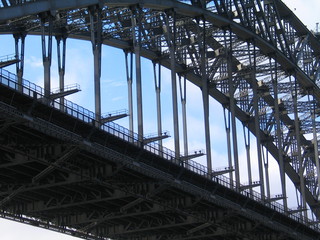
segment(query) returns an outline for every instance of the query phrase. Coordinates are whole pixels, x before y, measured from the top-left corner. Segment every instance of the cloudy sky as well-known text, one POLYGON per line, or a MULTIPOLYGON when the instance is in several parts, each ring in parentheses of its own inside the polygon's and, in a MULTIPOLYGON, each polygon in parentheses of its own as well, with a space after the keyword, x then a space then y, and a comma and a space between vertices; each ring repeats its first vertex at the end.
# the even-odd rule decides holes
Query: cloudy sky
MULTIPOLYGON (((114 68, 113 62, 114 58, 123 59, 123 52, 109 48, 104 48, 103 56, 104 60, 104 66, 102 72, 102 88, 106 88, 105 94, 102 95, 103 109, 107 112, 122 109, 127 109, 126 88, 126 81, 123 69, 114 68), (117 91, 112 90, 108 91, 109 87, 117 91)), ((91 48, 90 44, 84 45, 82 42, 73 40, 71 45, 69 41, 67 56, 73 56, 68 59, 66 77, 67 84, 79 83, 80 79, 92 79, 93 66, 83 61, 84 56, 91 56, 91 48), (72 68, 68 68, 68 63, 74 65, 78 66, 77 71, 73 71, 72 68)), ((0 219, 0 225, 1 239, 8 240, 16 240, 20 239, 29 240, 49 240, 53 239, 68 240, 76 238, 10 221, 2 219, 0 219)), ((309 29, 316 30, 316 23, 320 21, 320 0, 286 0, 284 1, 309 29)), ((41 54, 33 54, 40 51, 27 46, 26 53, 26 65, 25 78, 42 85, 42 75, 40 74, 34 77, 35 72, 41 72, 42 66, 41 54)), ((87 101, 87 92, 93 92, 91 81, 81 81, 80 84, 83 91, 75 96, 70 97, 70 100, 80 104, 89 109, 93 109, 93 104, 87 101)), ((4 37, 0 36, 0 56, 13 53, 14 49, 12 37, 4 37)), ((224 149, 221 151, 214 151, 212 159, 218 159, 225 158, 225 149, 221 146, 226 144, 221 142, 217 139, 213 139, 213 145, 218 146, 217 149, 224 149)), ((144 122, 145 132, 147 133, 156 129, 155 121, 148 121, 148 118, 156 114, 153 109, 149 116, 145 116, 147 120, 144 122)), ((202 125, 202 119, 197 117, 197 113, 195 111, 188 119, 188 125, 192 126, 196 126, 202 125)), ((213 132, 219 135, 224 135, 223 126, 216 123, 211 126, 213 132)), ((200 98, 186 103, 191 110, 198 108, 198 102, 202 101, 200 98)), ((40 38, 27 36, 26 44, 34 45, 33 42, 38 41, 36 45, 40 46, 40 38)), ((205 148, 197 140, 189 139, 191 145, 198 149, 205 148)), ((199 95, 199 90, 188 85, 188 95, 199 95)), ((52 75, 53 88, 58 86, 56 84, 58 78, 58 74, 54 73, 52 75)), ((144 105, 144 109, 151 109, 151 106, 155 104, 155 99, 144 105)), ((191 136, 197 136, 197 129, 190 128, 188 134, 191 136)), ((144 61, 145 71, 149 71, 151 76, 150 62, 144 61)), ((164 72, 164 87, 169 85, 170 81, 165 76, 169 73, 164 72)), ((153 80, 146 82, 144 88, 153 87, 153 80)), ((167 115, 163 121, 171 123, 171 116, 167 115)), ((163 91, 162 99, 170 98, 170 94, 168 95, 163 91)), ((166 146, 173 146, 172 140, 168 140, 166 146)), ((56 68, 57 63, 53 60, 52 69, 56 68)), ((219 163, 215 167, 223 167, 225 163, 219 163)), ((128 123, 123 121, 119 123, 125 125, 128 123)), ((172 131, 168 124, 169 129, 163 128, 172 131)), ((210 103, 215 106, 215 102, 210 103)))

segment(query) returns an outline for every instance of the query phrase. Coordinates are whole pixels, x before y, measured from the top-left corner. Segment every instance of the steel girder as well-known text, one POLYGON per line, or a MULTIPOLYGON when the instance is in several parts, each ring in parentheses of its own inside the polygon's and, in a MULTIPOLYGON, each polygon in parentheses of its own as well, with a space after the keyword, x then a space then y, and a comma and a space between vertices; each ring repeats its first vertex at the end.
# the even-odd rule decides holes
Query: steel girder
POLYGON ((274 158, 279 159, 279 148, 285 157, 285 171, 299 189, 301 166, 295 155, 297 151, 302 151, 306 192, 306 199, 315 215, 319 217, 318 203, 319 191, 316 163, 312 142, 306 139, 303 132, 295 133, 293 113, 297 112, 300 122, 300 128, 307 132, 313 132, 313 128, 317 128, 318 122, 311 124, 313 112, 317 112, 319 97, 319 42, 313 34, 309 32, 290 10, 280 1, 206 1, 206 3, 193 1, 128 1, 95 1, 3 1, 0 10, 1 33, 26 32, 30 34, 40 34, 40 19, 37 14, 43 19, 52 16, 54 24, 53 34, 59 34, 67 28, 68 37, 90 40, 89 14, 88 7, 94 5, 102 6, 103 43, 128 50, 132 49, 132 26, 130 21, 133 7, 141 7, 143 15, 142 26, 141 56, 158 61, 165 66, 170 68, 168 43, 165 34, 175 26, 176 36, 175 42, 176 46, 175 56, 177 72, 185 76, 199 87, 203 73, 201 69, 200 46, 203 36, 206 40, 207 69, 210 85, 209 94, 228 107, 230 97, 228 65, 228 51, 232 48, 232 64, 233 93, 237 99, 235 113, 241 121, 246 122, 253 134, 258 135, 251 119, 259 117, 260 136, 274 158), (253 109, 254 104, 252 88, 259 90, 258 97, 259 110, 257 114, 253 109), (276 120, 275 111, 275 98, 284 104, 280 106, 280 117, 276 120), (177 16, 176 20, 171 17, 172 8, 177 16), (282 130, 280 135, 275 132, 279 125, 282 130), (169 16, 169 25, 165 23, 165 16, 169 16), (306 106, 306 97, 311 100, 306 106), (195 24, 199 19, 202 25, 195 24), (273 84, 277 80, 277 89, 273 84), (205 32, 205 37, 198 33, 205 32), (298 98, 295 104, 293 98, 298 98))
POLYGON ((1 154, 0 174, 3 178, 1 180, 1 216, 11 219, 89 239, 170 239, 283 239, 313 239, 312 235, 318 233, 272 209, 263 207, 258 203, 245 196, 239 195, 219 184, 214 186, 212 181, 204 176, 190 174, 192 172, 176 164, 171 165, 166 159, 162 164, 156 156, 129 143, 122 140, 120 149, 113 136, 97 130, 87 139, 88 134, 82 128, 78 121, 77 128, 72 127, 78 120, 70 116, 65 118, 64 124, 70 124, 72 131, 55 122, 61 118, 53 112, 51 121, 40 119, 43 102, 34 107, 31 115, 27 115, 24 111, 29 109, 30 102, 24 101, 24 110, 19 111, 14 107, 21 96, 14 95, 11 99, 12 106, 6 105, 3 96, 8 96, 2 87, 2 98, 0 119, 6 121, 14 118, 16 123, 4 130, 0 140, 1 154))

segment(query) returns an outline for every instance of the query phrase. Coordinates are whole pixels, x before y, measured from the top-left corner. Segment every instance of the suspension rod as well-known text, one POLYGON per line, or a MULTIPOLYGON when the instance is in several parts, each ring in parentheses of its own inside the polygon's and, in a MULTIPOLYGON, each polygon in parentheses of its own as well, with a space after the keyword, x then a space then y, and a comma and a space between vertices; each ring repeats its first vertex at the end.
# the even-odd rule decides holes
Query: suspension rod
MULTIPOLYGON (((159 63, 153 62, 154 81, 156 94, 157 115, 157 122, 158 136, 161 136, 162 134, 162 125, 161 106, 161 64, 159 63), (158 67, 158 72, 157 69, 157 65, 158 67)), ((160 150, 159 151, 162 153, 162 141, 160 138, 158 142, 160 150)))
POLYGON ((182 120, 183 126, 184 152, 184 156, 188 156, 188 139, 187 126, 186 107, 186 79, 185 75, 183 78, 180 74, 179 76, 179 81, 180 93, 182 109, 182 120))
MULTIPOLYGON (((243 125, 243 131, 245 146, 246 149, 247 163, 248 178, 249 186, 253 186, 252 185, 252 169, 251 165, 250 150, 250 132, 248 128, 247 129, 245 122, 243 125)), ((250 187, 250 194, 253 195, 253 191, 252 187, 250 187)))
POLYGON ((18 90, 21 91, 22 91, 23 80, 24 66, 24 60, 25 42, 26 32, 18 32, 20 33, 13 34, 13 36, 15 40, 15 58, 20 60, 16 63, 16 71, 18 79, 18 90), (19 50, 20 48, 20 52, 19 50))
MULTIPOLYGON (((277 62, 275 59, 274 65, 275 72, 271 71, 271 77, 273 85, 274 91, 274 103, 275 107, 274 110, 276 125, 276 131, 278 142, 277 146, 278 148, 279 167, 280 175, 281 186, 283 198, 283 205, 286 212, 287 210, 287 201, 285 173, 285 169, 284 162, 282 146, 282 135, 281 124, 279 107, 278 88, 278 81, 277 66, 277 62)), ((272 70, 272 66, 271 57, 269 61, 272 70)))
MULTIPOLYGON (((209 94, 208 79, 207 74, 206 41, 206 24, 205 20, 201 20, 203 24, 202 29, 199 27, 199 36, 203 36, 202 37, 199 44, 201 61, 201 66, 202 84, 201 82, 202 90, 203 107, 204 115, 204 119, 205 139, 206 146, 207 166, 209 174, 212 170, 211 148, 210 130, 209 115, 209 94)), ((200 26, 200 21, 199 20, 198 25, 199 26, 200 26)))
MULTIPOLYGON (((270 190, 270 186, 269 169, 269 154, 267 150, 268 146, 264 147, 260 147, 263 149, 261 149, 264 166, 265 172, 266 191, 267 195, 267 199, 270 199, 271 197, 270 190)), ((263 190, 264 192, 264 189, 263 190)))
MULTIPOLYGON (((233 166, 231 146, 231 138, 230 123, 231 125, 230 111, 225 108, 227 107, 224 107, 224 120, 226 133, 227 139, 227 143, 228 161, 228 166, 230 170, 231 168, 232 170, 233 166)), ((233 179, 233 173, 231 170, 229 173, 230 184, 232 188, 234 183, 233 179)))
POLYGON ((133 120, 133 86, 132 88, 133 80, 133 52, 130 52, 130 60, 128 60, 128 56, 129 52, 126 50, 124 51, 125 55, 126 74, 127 78, 128 94, 128 99, 129 117, 129 128, 131 136, 133 136, 134 129, 133 120), (129 61, 131 62, 128 62, 129 61))
POLYGON ((98 6, 91 6, 90 8, 89 6, 90 22, 91 40, 93 52, 94 60, 94 89, 95 105, 95 109, 96 121, 100 123, 101 117, 101 63, 102 41, 102 29, 101 8, 98 6))
MULTIPOLYGON (((303 161, 301 153, 302 147, 301 149, 300 129, 300 122, 298 114, 298 110, 297 106, 298 102, 298 96, 296 76, 295 77, 293 82, 291 76, 289 76, 290 83, 291 87, 291 95, 293 100, 294 108, 294 116, 295 122, 294 120, 296 143, 297 141, 297 151, 299 164, 299 168, 300 188, 300 201, 302 206, 302 210, 307 208, 306 201, 305 189, 304 172, 303 161)), ((307 213, 308 212, 304 211, 300 213, 305 215, 303 216, 307 219, 307 213)))
POLYGON ((50 71, 52 56, 52 31, 53 25, 52 16, 48 15, 50 16, 41 16, 41 30, 42 50, 43 61, 44 71, 44 95, 47 99, 48 98, 50 97, 51 89, 50 71), (48 42, 46 42, 46 21, 48 21, 48 29, 47 33, 48 37, 48 42))
MULTIPOLYGON (((64 91, 65 81, 64 77, 65 75, 65 71, 66 53, 66 42, 67 36, 66 34, 56 35, 57 47, 58 64, 59 82, 59 86, 60 92, 64 91), (61 46, 61 40, 62 42, 62 49, 61 46)), ((63 110, 64 102, 64 97, 61 97, 60 100, 60 109, 63 110)))
POLYGON ((318 148, 318 141, 316 125, 316 113, 317 105, 315 100, 314 98, 312 102, 310 99, 310 94, 308 94, 308 101, 310 105, 312 104, 312 106, 310 108, 310 110, 312 118, 313 137, 314 152, 314 156, 316 165, 317 175, 318 193, 318 200, 320 200, 320 173, 319 175, 320 169, 319 151, 318 148))
MULTIPOLYGON (((255 114, 254 119, 255 132, 258 162, 259 174, 260 188, 260 192, 263 199, 265 196, 264 176, 263 169, 262 149, 261 136, 260 130, 259 109, 259 99, 258 88, 256 78, 256 69, 257 61, 256 63, 257 58, 256 54, 255 45, 253 44, 254 51, 253 58, 253 62, 251 56, 249 53, 249 58, 250 66, 253 66, 251 77, 252 78, 253 98, 253 109, 255 114)), ((268 180, 269 182, 269 180, 266 175, 267 185, 268 188, 269 186, 268 180)), ((248 43, 248 52, 250 49, 250 43, 248 43)), ((266 170, 267 172, 268 167, 268 165, 266 170)))
POLYGON ((170 54, 170 62, 171 74, 172 94, 173 116, 174 139, 175 153, 175 157, 180 160, 180 150, 179 129, 178 109, 177 98, 177 88, 175 60, 176 40, 175 42, 176 36, 176 14, 174 10, 172 13, 172 18, 173 24, 172 28, 170 28, 169 19, 169 15, 166 15, 167 38, 170 54))
POLYGON ((236 102, 235 104, 234 94, 235 90, 232 73, 232 66, 233 68, 232 59, 232 34, 230 30, 229 39, 229 44, 227 43, 226 30, 224 33, 225 42, 225 46, 227 57, 226 55, 227 61, 228 80, 229 94, 229 104, 231 115, 231 124, 233 149, 233 153, 235 170, 235 174, 236 188, 240 190, 240 172, 238 156, 237 132, 236 125, 235 106, 236 102))
POLYGON ((142 88, 141 61, 141 47, 142 21, 141 10, 138 6, 135 9, 135 14, 133 13, 131 17, 132 25, 132 33, 134 49, 135 57, 136 79, 136 86, 137 108, 137 113, 138 131, 138 135, 139 141, 142 145, 143 139, 143 116, 142 95, 142 88))

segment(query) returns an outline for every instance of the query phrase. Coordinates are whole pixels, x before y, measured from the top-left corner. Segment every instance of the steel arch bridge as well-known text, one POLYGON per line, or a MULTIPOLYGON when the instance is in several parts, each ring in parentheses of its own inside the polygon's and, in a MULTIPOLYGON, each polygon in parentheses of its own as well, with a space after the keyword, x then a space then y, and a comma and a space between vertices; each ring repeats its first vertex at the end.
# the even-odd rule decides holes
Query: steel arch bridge
POLYGON ((158 0, 131 1, 95 0, 0 0, 0 33, 14 35, 16 50, 14 57, 1 60, 0 147, 0 204, 2 217, 90 239, 319 239, 320 225, 320 186, 318 142, 319 126, 318 111, 320 96, 320 37, 309 31, 297 17, 279 0, 194 0, 190 1, 158 0), (64 86, 66 43, 67 38, 87 40, 92 42, 94 65, 95 113, 91 112, 65 99, 66 96, 79 90, 77 86, 64 86), (124 49, 128 87, 129 111, 101 116, 101 50, 103 44, 124 49), (178 83, 187 80, 201 88, 204 121, 207 167, 202 166, 191 160, 202 153, 188 154, 185 100, 182 101, 183 141, 179 139, 178 83), (213 170, 215 162, 211 158, 209 103, 211 97, 220 102, 224 110, 229 166, 222 171, 213 170), (144 136, 141 57, 150 59, 154 65, 157 101, 158 135, 149 138, 144 136), (42 40, 44 75, 43 88, 23 79, 25 35, 39 35, 42 40), (174 153, 163 146, 162 139, 169 137, 162 131, 161 110, 161 78, 159 69, 162 65, 171 71, 174 153), (245 126, 248 184, 241 183, 237 129, 236 118, 245 126), (51 68, 53 36, 57 40, 60 86, 58 91, 51 91, 51 68), (270 187, 269 154, 279 163, 281 193, 273 197, 270 187), (297 191, 297 209, 288 209, 286 183, 289 177, 297 191), (125 116, 129 117, 129 130, 121 127, 112 121, 125 116), (253 181, 251 163, 257 160, 259 180, 253 181), (255 135, 254 144, 257 154, 250 159, 250 134, 255 135), (4 69, 11 64, 16 64, 17 73, 13 74, 4 69), (136 87, 136 114, 133 105, 133 81, 136 87), (133 133, 135 113, 137 117, 137 133, 133 133), (180 149, 180 141, 184 144, 184 155, 180 149))

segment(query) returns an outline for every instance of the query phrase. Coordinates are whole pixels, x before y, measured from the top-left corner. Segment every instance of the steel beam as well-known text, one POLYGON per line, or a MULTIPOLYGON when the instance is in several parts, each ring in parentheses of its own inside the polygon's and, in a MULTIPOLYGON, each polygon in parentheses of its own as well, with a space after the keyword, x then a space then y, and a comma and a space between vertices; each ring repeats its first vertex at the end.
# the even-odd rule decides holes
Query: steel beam
POLYGON ((206 22, 204 19, 200 19, 203 21, 201 21, 202 27, 200 24, 200 20, 198 20, 198 31, 199 41, 200 61, 201 66, 200 67, 201 74, 202 98, 203 102, 204 122, 205 137, 206 151, 207 163, 208 173, 212 172, 211 146, 210 128, 209 115, 210 111, 209 110, 209 84, 207 71, 207 67, 206 44, 206 22))
POLYGON ((53 20, 53 16, 52 16, 45 13, 39 17, 41 17, 41 29, 42 49, 43 62, 44 70, 44 96, 49 99, 51 92, 51 75, 50 71, 52 56, 52 40, 53 20), (46 44, 46 35, 48 35, 48 41, 46 44), (47 27, 46 24, 47 20, 48 22, 47 27))
POLYGON ((187 157, 189 153, 188 152, 188 136, 187 125, 187 121, 186 102, 187 98, 186 83, 186 77, 184 76, 179 75, 179 85, 181 102, 182 110, 182 116, 183 134, 183 140, 184 152, 184 156, 183 158, 187 157))
POLYGON ((228 83, 229 105, 229 110, 231 114, 231 124, 232 140, 233 158, 234 162, 235 176, 236 188, 240 190, 240 169, 238 155, 238 148, 237 131, 236 124, 235 107, 236 105, 234 96, 235 90, 235 81, 233 77, 233 65, 232 50, 233 50, 232 33, 230 30, 229 34, 229 39, 227 39, 227 33, 225 30, 224 35, 227 65, 228 83))
MULTIPOLYGON (((215 25, 209 28, 210 34, 212 33, 212 38, 216 38, 221 40, 222 31, 216 31, 222 27, 229 26, 234 35, 233 39, 230 38, 230 41, 234 41, 232 52, 233 58, 232 62, 233 66, 239 61, 243 62, 249 60, 243 52, 244 44, 243 40, 252 37, 256 38, 257 54, 259 50, 260 57, 272 55, 273 59, 281 65, 282 71, 274 70, 268 71, 274 67, 271 64, 269 70, 264 68, 263 64, 259 65, 259 70, 255 69, 256 75, 253 79, 274 74, 278 74, 277 79, 275 95, 281 96, 282 93, 291 94, 283 88, 283 84, 279 81, 285 77, 280 76, 296 68, 296 79, 299 84, 299 90, 304 91, 307 89, 314 88, 314 93, 315 99, 319 99, 319 91, 314 82, 308 80, 312 79, 308 76, 311 63, 301 64, 302 71, 294 60, 290 59, 290 46, 284 46, 287 44, 282 32, 284 27, 280 22, 282 17, 293 16, 284 9, 281 4, 276 1, 265 1, 262 3, 266 5, 266 16, 263 16, 264 9, 260 8, 255 17, 252 14, 251 10, 255 8, 261 7, 261 3, 258 1, 249 0, 244 3, 244 1, 215 1, 219 13, 214 18, 211 13, 203 12, 199 9, 195 10, 198 5, 198 1, 191 2, 194 6, 190 9, 184 3, 169 1, 145 1, 144 9, 147 11, 143 13, 151 18, 146 18, 147 25, 143 24, 142 39, 145 40, 144 45, 145 49, 140 49, 140 55, 153 59, 159 56, 158 52, 152 50, 153 44, 150 32, 152 32, 149 28, 150 24, 149 19, 154 17, 158 10, 162 11, 164 8, 168 8, 169 4, 162 8, 161 5, 165 3, 172 3, 178 16, 176 20, 178 24, 174 27, 174 31, 179 30, 185 26, 185 30, 191 32, 192 38, 194 33, 186 25, 189 20, 195 22, 195 16, 203 16, 207 21, 208 26, 215 25), (232 18, 236 15, 228 15, 228 11, 236 9, 234 5, 239 4, 237 10, 239 14, 243 14, 241 24, 236 20, 232 18), (257 21, 262 29, 248 27, 250 22, 257 26, 257 21), (187 21, 178 21, 179 17, 182 16, 188 18, 187 21), (263 35, 258 32, 264 30, 270 35, 263 35), (235 38, 236 35, 242 39, 235 38), (152 11, 146 8, 151 7, 152 11), (281 29, 277 29, 280 25, 281 29)), ((276 104, 280 104, 272 97, 260 97, 259 94, 256 100, 257 104, 263 105, 256 111, 256 115, 259 119, 258 124, 248 126, 253 133, 262 138, 264 137, 262 130, 266 130, 266 137, 275 137, 273 140, 267 140, 257 141, 258 149, 261 149, 261 142, 266 143, 265 146, 276 158, 282 164, 279 157, 284 161, 282 173, 287 173, 294 183, 297 183, 302 176, 301 172, 297 172, 297 168, 301 171, 302 167, 306 169, 307 174, 311 173, 315 163, 313 161, 314 159, 308 156, 308 151, 306 150, 302 161, 295 156, 289 156, 293 153, 296 146, 306 146, 306 149, 312 147, 312 144, 306 140, 303 134, 300 135, 301 144, 296 144, 294 135, 299 133, 298 127, 295 127, 295 133, 279 133, 279 129, 283 127, 287 131, 293 122, 292 115, 284 113, 285 109, 282 109, 274 110, 274 113, 270 113, 273 109, 277 109, 276 104), (267 108, 267 113, 263 116, 258 116, 263 112, 263 108, 267 108), (282 140, 281 144, 276 143, 282 140), (280 127, 276 124, 280 122, 280 127), (276 132, 272 131, 276 128, 276 132), (292 161, 287 161, 288 158, 292 161), (274 125, 274 118, 276 123, 274 125)), ((175 38, 176 44, 174 67, 170 58, 167 58, 170 54, 167 49, 161 52, 161 63, 168 67, 172 67, 176 73, 181 69, 185 71, 187 77, 200 87, 202 79, 199 73, 201 73, 201 57, 199 57, 197 44, 191 43, 185 55, 181 57, 179 33, 175 38), (184 63, 190 63, 190 66, 185 67, 179 62, 181 58, 185 59, 184 63)), ((218 99, 224 104, 227 98, 228 93, 231 95, 238 90, 244 90, 235 86, 232 92, 232 86, 228 88, 227 84, 221 87, 221 92, 215 88, 210 89, 210 94, 218 99)), ((130 45, 130 38, 119 39, 124 36, 130 36, 125 34, 127 30, 117 26, 111 29, 118 32, 114 35, 110 36, 118 39, 106 40, 106 43, 115 42, 122 47, 126 47, 130 45)), ((307 201, 312 205, 318 199, 314 199, 312 194, 316 192, 316 186, 317 178, 314 176, 309 178, 305 186, 299 186, 305 188, 307 201)), ((248 115, 246 111, 247 103, 239 102, 234 98, 234 111, 230 108, 231 116, 236 115, 242 121, 246 121, 248 115)), ((315 56, 318 51, 310 46, 318 46, 313 37, 311 36, 303 50, 302 59, 307 61, 313 49, 315 56)), ((125 1, 121 2, 109 1, 108 2, 100 1, 101 5, 107 5, 105 14, 108 14, 108 6, 123 6, 128 7, 129 3, 137 3, 137 1, 125 1)), ((304 30, 299 24, 295 23, 293 28, 289 31, 289 34, 296 34, 301 36, 304 30)), ((82 33, 75 28, 74 35, 79 34, 78 38, 86 39, 87 32, 84 30, 82 33)), ((229 74, 227 77, 230 77, 230 69, 226 71, 221 68, 221 74, 229 74)), ((37 5, 33 2, 27 4, 40 7, 47 3, 42 2, 43 5, 37 3, 37 5)), ((263 179, 263 172, 259 166, 260 175, 260 179, 263 179)), ((218 45, 212 45, 218 48, 221 45, 219 41, 213 42, 218 45)), ((55 3, 60 6, 69 4, 70 3, 55 3)), ((291 105, 291 110, 293 107, 293 102, 287 101, 286 103, 291 105)), ((34 20, 34 29, 37 29, 36 25, 38 21, 34 20)), ((269 85, 273 91, 274 82, 269 85)), ((309 130, 316 131, 316 126, 309 130)), ((81 4, 85 2, 80 0, 77 4, 81 4)), ((249 80, 247 82, 245 86, 249 86, 249 80)), ((225 76, 220 77, 222 82, 225 76)), ((108 31, 108 34, 112 34, 112 31, 108 31)), ((316 154, 315 160, 319 159, 316 154)), ((14 26, 14 23, 7 23, 14 26)), ((254 62, 259 64, 259 60, 254 62)), ((234 69, 231 74, 235 74, 234 69)), ((233 131, 233 141, 235 139, 233 131)), ((116 19, 113 23, 117 24, 116 19)), ((77 3, 71 0, 73 4, 77 3)), ((247 54, 253 54, 248 51, 247 54)), ((230 125, 234 125, 232 121, 230 125)), ((32 16, 30 19, 34 19, 32 16)), ((36 32, 39 30, 33 30, 36 32)))
POLYGON ((316 123, 316 110, 317 108, 315 100, 313 98, 313 101, 310 101, 310 96, 308 95, 309 104, 313 107, 311 108, 310 109, 312 118, 313 140, 312 138, 314 149, 314 156, 317 172, 317 178, 318 196, 318 201, 320 201, 320 190, 319 192, 320 186, 320 173, 319 175, 320 169, 320 165, 319 152, 318 147, 319 147, 317 134, 316 123))
MULTIPOLYGON (((267 186, 265 186, 265 184, 263 171, 263 167, 262 148, 263 148, 261 140, 260 120, 259 113, 260 112, 259 105, 259 101, 260 97, 258 91, 258 84, 256 80, 256 73, 257 59, 256 50, 254 44, 253 45, 253 60, 251 56, 249 58, 250 66, 253 66, 252 71, 251 77, 253 93, 253 101, 254 121, 254 125, 256 141, 257 155, 258 159, 259 177, 260 185, 260 192, 263 198, 265 197, 265 187, 268 189, 269 187, 269 180, 267 174, 267 168, 266 171, 266 181, 267 186)), ((248 49, 250 49, 250 43, 248 43, 248 49)), ((267 196, 270 197, 270 194, 267 196)))
MULTIPOLYGON (((65 82, 64 75, 65 77, 65 71, 66 53, 66 46, 67 34, 65 33, 66 34, 56 35, 57 47, 57 58, 58 64, 59 82, 59 88, 60 92, 64 92, 65 82), (62 42, 62 50, 61 47, 61 40, 62 42)), ((60 97, 60 110, 64 110, 64 97, 60 97)))
MULTIPOLYGON (((301 140, 300 121, 298 114, 298 108, 297 110, 298 100, 298 87, 299 87, 295 77, 293 81, 291 75, 289 78, 290 80, 291 90, 294 107, 294 122, 295 134, 298 159, 299 164, 299 168, 298 173, 299 171, 300 189, 300 199, 301 209, 307 209, 306 202, 305 188, 304 171, 303 160, 301 152, 302 152, 301 140)), ((307 211, 304 211, 300 213, 302 214, 303 213, 305 218, 307 218, 307 211)))
MULTIPOLYGON (((157 223, 152 220, 149 225, 145 218, 141 220, 140 224, 133 226, 131 233, 144 233, 149 230, 153 231, 160 228, 164 229, 174 227, 186 226, 186 229, 190 229, 203 223, 208 222, 208 218, 202 213, 208 213, 208 205, 214 209, 218 208, 222 210, 228 209, 231 214, 224 219, 219 223, 218 228, 223 224, 222 228, 228 229, 235 235, 240 232, 242 234, 241 222, 256 222, 267 229, 274 231, 283 231, 294 239, 299 239, 299 234, 295 235, 300 228, 293 226, 294 231, 289 230, 284 226, 285 222, 277 224, 272 224, 276 217, 290 219, 271 209, 273 215, 264 216, 247 207, 248 201, 254 204, 253 199, 246 199, 243 195, 225 187, 217 184, 217 189, 213 190, 211 187, 207 187, 207 184, 215 184, 208 179, 207 181, 203 176, 197 175, 200 181, 205 183, 197 183, 198 186, 193 186, 191 182, 197 178, 183 178, 189 181, 180 181, 169 174, 143 163, 144 160, 148 159, 148 156, 142 158, 137 161, 126 155, 94 142, 89 143, 85 142, 83 138, 72 132, 63 131, 58 127, 51 123, 38 118, 31 118, 24 126, 29 131, 22 133, 34 136, 35 131, 32 129, 37 129, 36 133, 42 135, 41 133, 54 137, 55 141, 72 142, 80 148, 83 155, 81 157, 68 162, 60 171, 69 171, 74 173, 98 188, 103 190, 116 189, 127 193, 135 199, 145 195, 145 188, 135 186, 135 180, 143 181, 140 177, 142 174, 155 183, 163 182, 169 185, 171 189, 165 189, 165 194, 159 193, 158 197, 149 199, 157 204, 160 198, 160 205, 164 207, 170 212, 178 213, 178 217, 170 218, 172 220, 169 226, 167 216, 155 218, 164 220, 157 223), (130 178, 125 181, 119 181, 121 176, 114 175, 110 183, 110 174, 108 178, 98 177, 97 171, 88 166, 104 164, 107 162, 113 164, 122 164, 125 166, 116 173, 122 175, 130 178), (220 194, 224 195, 227 191, 231 191, 229 197, 235 197, 234 201, 232 200, 226 201, 220 194), (197 210, 199 206, 203 211, 189 213, 190 206, 197 210), (235 223, 231 220, 239 220, 239 216, 241 218, 240 223, 235 223), (195 218, 199 224, 192 224, 195 218), (188 197, 194 200, 190 202, 188 197)), ((88 223, 101 220, 105 215, 106 211, 98 211, 95 209, 89 213, 88 223)), ((70 223, 70 214, 64 214, 61 218, 53 217, 49 219, 56 220, 60 224, 67 226, 62 220, 66 220, 70 223)), ((61 193, 53 192, 53 195, 59 194, 61 201, 65 199, 69 199, 65 191, 61 193)), ((132 216, 136 216, 141 212, 138 206, 132 209, 132 216)), ((14 112, 10 112, 19 118, 23 118, 23 115, 14 112)), ((13 107, 0 105, 2 111, 13 107)), ((124 216, 110 218, 116 221, 124 216)), ((129 229, 129 224, 127 221, 124 229, 129 229)), ((151 209, 146 204, 143 209, 151 209)), ((80 228, 81 221, 78 225, 72 225, 80 228)), ((92 234, 98 234, 93 229, 92 234)), ((262 203, 255 206, 260 208, 262 203)), ((122 229, 116 231, 123 233, 122 229)), ((72 191, 78 191, 75 187, 72 191)), ((118 224, 123 226, 123 222, 118 224)), ((244 239, 244 234, 240 236, 244 239)), ((103 204, 102 208, 107 207, 103 204)), ((261 210, 264 212, 267 208, 261 210)), ((26 197, 31 196, 27 194, 26 197)), ((131 202, 127 200, 126 203, 131 202)))
MULTIPOLYGON (((228 165, 229 169, 233 169, 232 151, 231 140, 231 120, 230 115, 231 115, 230 111, 225 108, 227 107, 224 107, 224 121, 226 133, 227 141, 228 162, 228 165)), ((229 177, 231 186, 233 186, 234 180, 233 182, 234 176, 233 178, 233 173, 231 170, 229 173, 229 177)))
POLYGON ((172 97, 173 119, 174 137, 175 155, 176 159, 180 159, 180 150, 179 129, 178 109, 177 98, 177 91, 176 70, 176 19, 176 15, 175 11, 172 11, 172 15, 171 18, 172 22, 172 26, 170 26, 170 16, 166 15, 165 21, 166 25, 166 35, 170 53, 170 63, 171 77, 172 97))
POLYGON ((252 169, 251 165, 250 148, 250 134, 249 129, 245 126, 245 122, 243 125, 243 132, 245 145, 247 160, 247 167, 248 181, 248 185, 250 188, 250 192, 251 196, 253 194, 253 190, 251 186, 252 186, 252 169))
MULTIPOLYGON (((162 134, 162 125, 161 106, 161 80, 162 82, 161 75, 161 64, 154 61, 153 64, 154 81, 155 87, 156 96, 157 114, 157 126, 158 136, 161 136, 162 134), (158 66, 158 71, 157 68, 157 64, 158 66)), ((161 152, 163 151, 162 146, 162 140, 161 138, 158 142, 159 146, 159 151, 161 152)))
POLYGON ((132 36, 134 49, 135 59, 135 64, 136 82, 136 86, 137 108, 137 116, 138 132, 138 136, 140 144, 143 144, 143 112, 142 89, 142 85, 141 52, 142 30, 142 17, 143 19, 142 12, 140 8, 141 7, 136 7, 136 8, 131 11, 133 11, 131 16, 132 30, 132 36))
POLYGON ((126 74, 127 79, 128 93, 128 99, 129 117, 129 130, 131 135, 133 136, 134 129, 133 120, 134 117, 133 112, 133 92, 132 88, 133 80, 133 52, 128 52, 127 50, 124 51, 125 55, 126 74), (130 53, 130 59, 128 59, 128 54, 130 53))
POLYGON ((15 41, 15 58, 20 60, 16 63, 16 71, 18 79, 18 88, 21 92, 22 90, 23 81, 24 65, 24 58, 25 46, 25 42, 26 32, 21 32, 13 34, 15 41))
POLYGON ((287 200, 285 172, 285 167, 283 150, 282 137, 283 139, 282 128, 282 123, 280 117, 279 103, 278 92, 278 71, 277 64, 276 60, 272 65, 272 62, 270 58, 270 65, 271 69, 274 68, 274 71, 271 70, 271 76, 273 85, 274 95, 274 107, 275 123, 277 140, 278 154, 279 163, 280 179, 282 195, 284 196, 283 201, 283 205, 285 209, 286 212, 288 208, 287 205, 287 200))
POLYGON ((93 53, 94 61, 94 89, 95 111, 95 118, 97 122, 98 126, 101 119, 101 65, 102 41, 102 28, 101 9, 98 5, 94 5, 89 7, 90 29, 92 49, 93 53))

